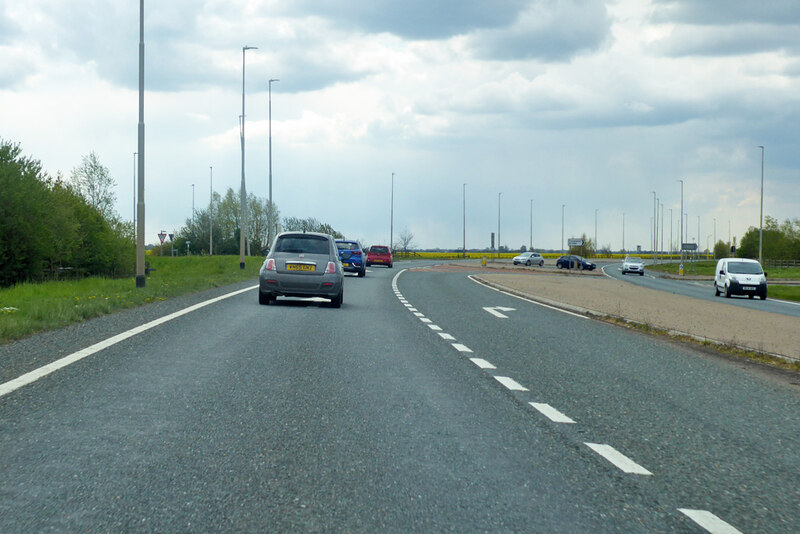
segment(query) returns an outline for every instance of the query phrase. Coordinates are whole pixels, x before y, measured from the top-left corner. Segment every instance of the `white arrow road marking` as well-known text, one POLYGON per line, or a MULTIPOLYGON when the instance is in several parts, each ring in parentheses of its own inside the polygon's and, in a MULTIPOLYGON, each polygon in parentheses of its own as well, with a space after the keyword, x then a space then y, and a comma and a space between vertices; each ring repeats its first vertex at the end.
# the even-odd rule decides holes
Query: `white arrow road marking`
POLYGON ((712 513, 704 510, 680 509, 678 510, 685 514, 696 523, 708 531, 714 534, 742 534, 741 532, 712 513))
POLYGON ((498 318, 509 318, 501 312, 517 311, 513 308, 504 307, 500 306, 494 307, 483 307, 484 310, 498 318))

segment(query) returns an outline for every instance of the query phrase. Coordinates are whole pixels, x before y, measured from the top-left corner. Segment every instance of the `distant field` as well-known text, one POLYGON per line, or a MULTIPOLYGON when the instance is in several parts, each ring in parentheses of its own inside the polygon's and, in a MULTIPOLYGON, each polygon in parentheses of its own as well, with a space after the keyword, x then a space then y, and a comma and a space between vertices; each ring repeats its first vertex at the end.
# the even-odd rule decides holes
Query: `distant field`
MULTIPOLYGON (((769 279, 777 279, 800 280, 800 268, 785 268, 765 269, 769 279)), ((690 272, 691 268, 691 263, 684 264, 685 274, 694 274, 714 277, 714 272, 716 265, 716 260, 710 261, 702 261, 695 263, 696 272, 690 272)), ((655 266, 647 265, 646 268, 649 269, 672 274, 678 274, 679 263, 668 263, 666 264, 660 264, 655 266)))
POLYGON ((133 278, 120 279, 92 278, 76 281, 57 281, 19 284, 10 288, 0 289, 0 344, 28 336, 34 333, 61 327, 122 309, 135 307, 177 296, 255 278, 263 261, 263 257, 247 257, 245 270, 239 269, 239 256, 214 256, 166 257, 150 256, 146 259, 154 270, 147 279, 145 288, 137 289, 133 278))

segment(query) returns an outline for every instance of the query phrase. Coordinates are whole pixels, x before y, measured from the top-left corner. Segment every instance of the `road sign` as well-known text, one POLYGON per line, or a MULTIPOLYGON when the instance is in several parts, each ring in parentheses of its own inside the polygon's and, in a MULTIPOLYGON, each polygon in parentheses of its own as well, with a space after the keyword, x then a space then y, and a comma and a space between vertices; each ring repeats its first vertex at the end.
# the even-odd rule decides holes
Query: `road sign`
POLYGON ((584 240, 581 238, 569 238, 568 241, 568 246, 571 247, 580 247, 584 245, 584 240))
POLYGON ((158 234, 157 234, 159 238, 162 245, 163 245, 165 238, 167 234, 163 231, 162 231, 158 234))
POLYGON ((680 248, 684 251, 693 251, 697 250, 697 244, 695 243, 682 243, 682 248, 680 248))
POLYGON ((508 318, 508 316, 499 312, 506 312, 515 311, 515 309, 501 306, 495 307, 483 307, 484 310, 498 318, 508 318))
POLYGON ((169 233, 168 236, 169 234, 170 241, 172 241, 174 236, 174 233, 169 233))

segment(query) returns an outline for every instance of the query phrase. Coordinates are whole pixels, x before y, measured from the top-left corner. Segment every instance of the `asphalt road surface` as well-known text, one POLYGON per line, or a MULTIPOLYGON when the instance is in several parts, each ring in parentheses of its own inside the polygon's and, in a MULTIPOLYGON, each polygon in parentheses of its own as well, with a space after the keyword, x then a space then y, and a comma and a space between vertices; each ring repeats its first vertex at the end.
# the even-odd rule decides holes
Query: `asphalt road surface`
POLYGON ((628 281, 652 289, 670 292, 674 294, 709 300, 724 300, 726 304, 733 304, 747 308, 800 317, 800 303, 777 300, 769 298, 769 285, 767 301, 763 301, 758 298, 750 299, 745 296, 734 296, 728 299, 723 296, 714 296, 713 281, 695 280, 678 280, 661 276, 645 269, 645 276, 627 274, 623 275, 621 271, 621 263, 613 263, 600 266, 605 274, 613 278, 628 281))
MULTIPOLYGON (((344 307, 286 298, 271 306, 258 306, 256 289, 248 289, 99 348, 87 356, 14 390, 0 383, 0 532, 70 531, 255 532, 800 532, 800 418, 800 389, 781 376, 638 333, 536 305, 481 286, 462 273, 434 267, 409 270, 398 261, 394 269, 372 268, 365 278, 346 277, 344 307)), ((86 346, 97 341, 96 323, 114 335, 156 319, 166 309, 155 306, 63 331, 6 348, 6 353, 24 348, 29 359, 45 363, 57 347, 86 346)), ((36 366, 17 363, 18 368, 35 372, 36 366)))

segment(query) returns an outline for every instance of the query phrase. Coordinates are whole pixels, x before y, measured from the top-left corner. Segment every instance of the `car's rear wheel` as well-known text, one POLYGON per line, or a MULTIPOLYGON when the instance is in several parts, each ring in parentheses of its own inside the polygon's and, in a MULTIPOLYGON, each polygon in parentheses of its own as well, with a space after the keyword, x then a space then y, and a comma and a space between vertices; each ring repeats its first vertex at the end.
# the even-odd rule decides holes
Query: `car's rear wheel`
POLYGON ((268 305, 273 300, 271 296, 270 295, 265 293, 259 292, 259 304, 262 305, 268 305))
POLYGON ((766 300, 767 298, 766 292, 765 294, 760 295, 761 300, 766 300))
POLYGON ((332 299, 330 304, 332 308, 340 308, 343 302, 343 286, 339 293, 337 296, 332 299))
POLYGON ((526 266, 531 266, 531 262, 529 259, 526 263, 526 266))
POLYGON ((543 260, 539 262, 539 266, 542 267, 544 262, 543 261, 543 260))
POLYGON ((393 268, 393 264, 391 262, 389 265, 388 263, 388 268, 393 268))
POLYGON ((363 267, 358 273, 358 277, 364 277, 366 273, 366 267, 363 267))

